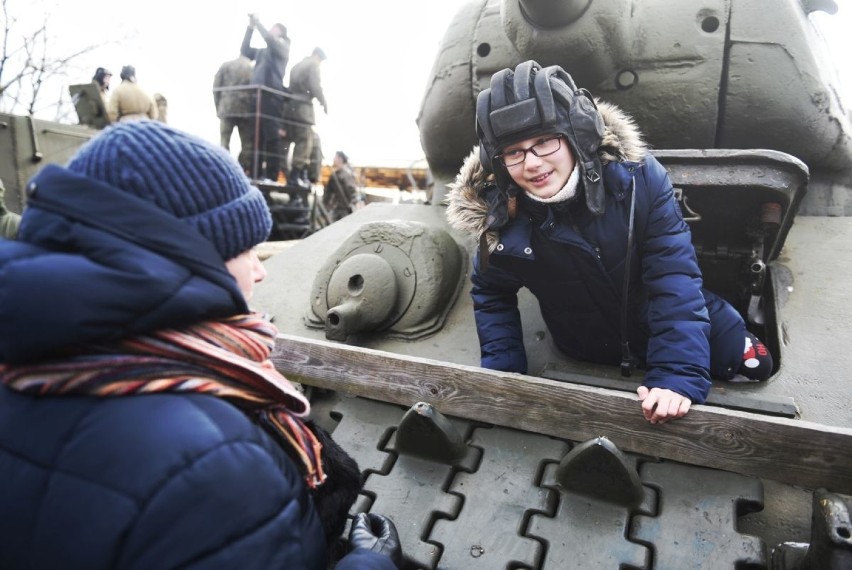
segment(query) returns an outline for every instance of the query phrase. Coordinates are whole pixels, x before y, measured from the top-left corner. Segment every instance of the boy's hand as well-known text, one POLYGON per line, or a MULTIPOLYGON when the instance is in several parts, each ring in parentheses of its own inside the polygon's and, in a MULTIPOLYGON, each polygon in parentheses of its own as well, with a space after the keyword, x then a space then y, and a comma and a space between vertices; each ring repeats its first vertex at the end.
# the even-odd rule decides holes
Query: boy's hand
POLYGON ((668 389, 658 388, 651 388, 650 390, 644 386, 640 386, 637 390, 639 401, 642 402, 642 408, 643 414, 646 420, 653 424, 662 423, 685 416, 691 405, 691 400, 679 394, 668 389))

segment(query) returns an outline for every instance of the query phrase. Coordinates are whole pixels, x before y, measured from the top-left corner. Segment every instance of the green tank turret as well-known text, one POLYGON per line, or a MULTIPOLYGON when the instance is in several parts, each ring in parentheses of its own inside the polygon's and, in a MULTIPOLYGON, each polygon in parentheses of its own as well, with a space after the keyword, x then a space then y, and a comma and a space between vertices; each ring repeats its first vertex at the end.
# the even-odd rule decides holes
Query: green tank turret
POLYGON ((436 181, 452 180, 464 157, 476 141, 473 128, 476 94, 488 86, 492 73, 532 58, 543 66, 559 65, 571 74, 578 85, 631 114, 639 122, 653 147, 664 149, 771 149, 791 154, 807 164, 811 173, 808 193, 799 213, 822 215, 852 215, 852 127, 848 101, 843 101, 834 62, 828 58, 826 44, 810 17, 813 12, 836 13, 838 4, 831 0, 794 1, 746 0, 698 2, 614 1, 487 0, 467 3, 449 26, 428 79, 418 120, 422 145, 436 181))

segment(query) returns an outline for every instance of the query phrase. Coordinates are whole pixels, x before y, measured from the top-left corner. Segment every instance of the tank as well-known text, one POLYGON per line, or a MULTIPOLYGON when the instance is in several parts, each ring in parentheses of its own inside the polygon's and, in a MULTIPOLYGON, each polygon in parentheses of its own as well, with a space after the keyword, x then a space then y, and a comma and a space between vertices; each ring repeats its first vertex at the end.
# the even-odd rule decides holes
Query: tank
POLYGON ((408 568, 852 568, 852 420, 845 357, 852 340, 852 306, 845 287, 852 269, 852 161, 849 117, 822 41, 808 17, 813 11, 836 12, 831 0, 622 1, 568 0, 475 0, 462 5, 447 30, 427 79, 417 124, 435 187, 430 205, 373 203, 266 259, 268 278, 256 288, 254 306, 271 314, 281 333, 273 358, 277 367, 311 394, 314 417, 358 460, 366 483, 353 511, 379 511, 397 522, 408 568), (693 407, 686 419, 655 427, 642 420, 634 392, 641 377, 622 378, 618 368, 573 362, 555 350, 531 294, 519 296, 530 375, 482 370, 469 290, 470 266, 476 243, 448 227, 443 204, 446 188, 475 144, 474 101, 494 72, 529 59, 567 69, 581 87, 633 114, 668 172, 689 225, 707 286, 729 299, 777 354, 773 376, 764 384, 715 384, 706 405, 693 407))

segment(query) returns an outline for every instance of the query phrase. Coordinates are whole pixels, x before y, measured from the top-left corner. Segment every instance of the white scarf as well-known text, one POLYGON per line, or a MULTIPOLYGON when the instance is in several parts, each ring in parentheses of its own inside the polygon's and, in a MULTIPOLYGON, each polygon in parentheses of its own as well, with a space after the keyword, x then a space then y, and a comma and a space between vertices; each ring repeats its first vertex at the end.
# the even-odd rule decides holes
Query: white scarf
POLYGON ((579 168, 576 163, 574 168, 566 183, 560 191, 548 198, 540 198, 529 192, 525 193, 532 199, 542 203, 557 203, 569 200, 575 196, 579 180, 579 168))

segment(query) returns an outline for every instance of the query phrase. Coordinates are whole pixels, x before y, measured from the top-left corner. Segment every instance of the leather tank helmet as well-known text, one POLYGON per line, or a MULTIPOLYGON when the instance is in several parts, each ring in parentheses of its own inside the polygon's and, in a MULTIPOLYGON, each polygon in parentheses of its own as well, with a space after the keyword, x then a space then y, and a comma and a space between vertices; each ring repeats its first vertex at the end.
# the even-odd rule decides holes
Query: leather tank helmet
POLYGON ((544 68, 532 60, 519 64, 514 70, 504 69, 492 75, 490 87, 478 95, 476 109, 476 128, 480 143, 480 162, 486 171, 494 174, 501 194, 506 194, 511 184, 511 176, 497 156, 502 149, 511 144, 544 133, 559 133, 568 142, 577 162, 584 185, 587 206, 592 213, 599 215, 604 213, 604 188, 602 176, 602 167, 598 153, 604 134, 603 120, 590 93, 584 89, 578 89, 570 75, 557 65, 544 68))

